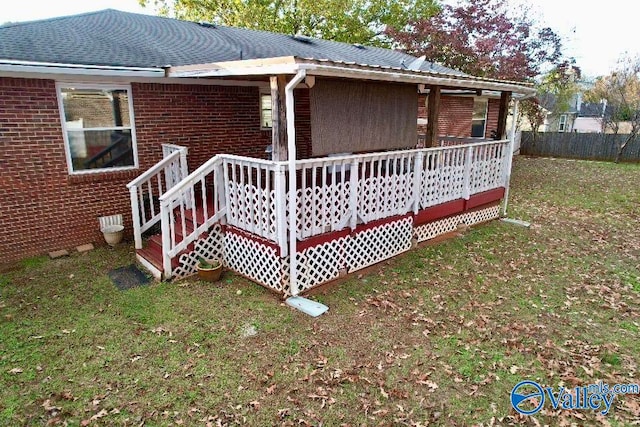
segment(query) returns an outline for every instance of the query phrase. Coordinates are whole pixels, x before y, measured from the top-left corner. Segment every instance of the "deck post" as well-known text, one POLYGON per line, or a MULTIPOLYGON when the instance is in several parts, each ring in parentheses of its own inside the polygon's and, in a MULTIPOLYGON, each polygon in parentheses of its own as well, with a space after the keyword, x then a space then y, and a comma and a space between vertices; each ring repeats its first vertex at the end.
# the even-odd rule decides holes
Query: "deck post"
POLYGON ((169 211, 171 208, 171 204, 160 203, 161 224, 162 246, 162 253, 163 267, 164 273, 163 275, 165 279, 171 277, 172 270, 171 263, 171 258, 169 255, 169 249, 171 245, 170 226, 170 222, 169 211))
POLYGON ((501 93, 498 120, 496 134, 496 139, 501 140, 506 138, 506 124, 508 113, 509 105, 511 98, 511 92, 507 91, 501 93))
POLYGON ((286 178, 283 164, 276 164, 274 172, 274 189, 276 197, 275 201, 276 217, 276 230, 277 240, 280 250, 281 257, 288 255, 288 248, 286 240, 287 231, 286 228, 286 200, 287 196, 286 189, 286 178))
MULTIPOLYGON (((183 147, 179 150, 180 154, 180 177, 179 181, 174 183, 174 185, 181 181, 189 175, 187 157, 188 149, 185 147, 183 147)), ((185 203, 187 206, 191 206, 195 199, 195 194, 192 186, 191 192, 186 195, 185 199, 185 203)))
POLYGON ((413 172, 414 176, 413 189, 413 211, 414 215, 418 214, 420 206, 421 198, 420 190, 422 186, 422 173, 424 165, 424 151, 419 151, 415 154, 413 172))
POLYGON ((466 150, 465 157, 464 177, 463 194, 463 198, 468 201, 470 197, 471 185, 471 172, 472 164, 473 146, 469 145, 466 150))
POLYGON ((425 140, 426 147, 436 147, 439 145, 438 138, 438 121, 440 109, 440 98, 441 90, 440 86, 431 86, 430 89, 428 99, 428 118, 426 136, 426 142, 425 140))
POLYGON ((518 114, 518 100, 514 100, 513 111, 513 115, 512 126, 510 131, 510 135, 509 142, 507 148, 507 155, 505 171, 505 183, 504 181, 505 190, 502 216, 505 217, 507 216, 507 210, 509 193, 511 173, 512 164, 513 158, 515 137, 517 122, 516 118, 518 114))
POLYGON ((354 158, 351 163, 350 170, 350 206, 351 210, 350 227, 353 232, 357 226, 358 214, 358 196, 359 190, 358 186, 359 178, 359 163, 357 158, 354 158))
POLYGON ((295 131, 294 90, 298 83, 305 79, 307 70, 301 69, 286 86, 285 90, 286 104, 286 112, 287 136, 288 148, 289 196, 290 200, 289 209, 289 242, 290 246, 289 250, 290 268, 290 290, 292 296, 297 296, 299 292, 297 284, 297 202, 296 155, 295 131))
POLYGON ((142 249, 142 240, 141 231, 139 206, 138 197, 138 187, 134 185, 129 188, 130 194, 131 205, 134 240, 136 249, 142 249))
POLYGON ((275 161, 285 161, 288 157, 287 134, 287 126, 286 111, 281 100, 286 97, 285 91, 286 81, 286 75, 270 76, 270 84, 272 108, 272 159, 275 161))
MULTIPOLYGON (((214 209, 216 213, 225 210, 228 205, 228 200, 229 196, 228 191, 226 191, 228 184, 225 180, 225 165, 224 161, 220 161, 219 165, 216 168, 214 175, 214 192, 213 196, 214 204, 214 209)), ((227 221, 226 214, 220 218, 220 223, 224 225, 227 221)))

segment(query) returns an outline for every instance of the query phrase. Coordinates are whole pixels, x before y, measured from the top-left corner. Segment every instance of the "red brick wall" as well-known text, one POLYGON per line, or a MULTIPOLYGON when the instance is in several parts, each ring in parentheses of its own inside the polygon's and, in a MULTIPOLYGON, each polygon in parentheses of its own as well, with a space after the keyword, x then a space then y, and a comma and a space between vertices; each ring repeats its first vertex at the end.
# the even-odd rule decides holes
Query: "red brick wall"
MULTIPOLYGON (((97 217, 120 213, 125 215, 125 228, 131 234, 131 212, 126 184, 160 159, 162 142, 189 146, 190 171, 213 155, 222 152, 264 157, 264 149, 271 140, 271 131, 260 131, 258 87, 201 86, 154 84, 132 84, 139 164, 139 170, 70 176, 68 172, 54 80, 0 78, 0 199, 2 203, 0 214, 0 264, 62 248, 69 249, 87 242, 103 244, 97 217)), ((310 129, 308 93, 296 91, 297 98, 299 155, 310 153, 310 129)))
MULTIPOLYGON (((222 153, 241 155, 260 158, 265 158, 265 147, 271 143, 271 130, 260 130, 259 91, 258 87, 198 86, 171 84, 145 83, 146 84, 132 84, 137 141, 149 141, 154 146, 170 143, 189 147, 189 169, 192 171, 213 156, 222 153)), ((310 119, 308 90, 297 90, 295 94, 296 98, 296 120, 298 151, 298 158, 310 152, 310 119)), ((161 154, 160 150, 156 148, 155 161, 159 160, 161 154)))
MULTIPOLYGON (((440 114, 438 122, 440 136, 466 137, 470 137, 471 133, 471 126, 473 111, 473 97, 469 97, 441 96, 440 114)), ((489 99, 487 118, 487 123, 485 137, 489 138, 492 130, 497 129, 497 125, 499 110, 499 99, 489 99)), ((427 95, 421 94, 418 101, 418 118, 427 118, 427 95)), ((426 132, 426 126, 419 126, 419 132, 423 133, 426 132)))

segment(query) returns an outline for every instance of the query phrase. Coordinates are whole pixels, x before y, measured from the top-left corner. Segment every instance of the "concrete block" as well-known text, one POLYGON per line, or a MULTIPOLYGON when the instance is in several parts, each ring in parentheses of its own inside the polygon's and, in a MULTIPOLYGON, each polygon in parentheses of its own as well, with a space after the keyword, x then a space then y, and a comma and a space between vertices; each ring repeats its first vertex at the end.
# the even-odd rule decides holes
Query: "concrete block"
POLYGON ((94 249, 94 245, 90 243, 82 245, 76 247, 76 250, 80 253, 82 253, 90 251, 94 249))
POLYGON ((67 256, 69 256, 69 252, 67 250, 63 249, 55 251, 53 251, 48 254, 51 259, 55 259, 67 256))

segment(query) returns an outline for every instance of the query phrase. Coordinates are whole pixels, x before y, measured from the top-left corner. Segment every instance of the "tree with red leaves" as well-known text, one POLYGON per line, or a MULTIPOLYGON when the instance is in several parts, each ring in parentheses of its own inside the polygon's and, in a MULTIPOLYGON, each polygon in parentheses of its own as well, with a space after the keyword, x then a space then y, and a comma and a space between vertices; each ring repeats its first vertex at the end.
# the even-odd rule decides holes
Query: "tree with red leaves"
POLYGON ((439 14, 433 17, 410 22, 407 27, 400 29, 390 28, 387 32, 394 40, 397 46, 411 54, 418 56, 424 55, 431 61, 477 76, 522 81, 530 81, 541 72, 546 64, 555 65, 561 58, 561 38, 550 28, 537 29, 534 22, 526 17, 526 10, 517 15, 510 13, 507 8, 506 0, 462 0, 458 5, 445 5, 439 14))

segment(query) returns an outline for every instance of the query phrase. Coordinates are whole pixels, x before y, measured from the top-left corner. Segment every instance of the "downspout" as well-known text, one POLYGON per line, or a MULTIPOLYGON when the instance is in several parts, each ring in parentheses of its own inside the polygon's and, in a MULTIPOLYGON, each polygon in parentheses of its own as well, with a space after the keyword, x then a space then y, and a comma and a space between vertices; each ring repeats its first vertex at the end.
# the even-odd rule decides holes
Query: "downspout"
POLYGON ((512 166, 514 149, 516 128, 517 123, 518 105, 519 101, 515 98, 513 107, 512 126, 510 132, 510 141, 508 146, 506 171, 505 172, 505 190, 503 208, 502 216, 505 217, 507 216, 507 211, 509 192, 512 166))
POLYGON ((294 100, 293 92, 295 88, 306 76, 306 70, 301 69, 285 87, 286 113, 288 148, 289 189, 289 243, 290 273, 290 288, 292 296, 297 296, 299 292, 297 285, 297 261, 296 257, 297 249, 297 232, 296 195, 297 191, 296 168, 296 142, 295 123, 294 100))

